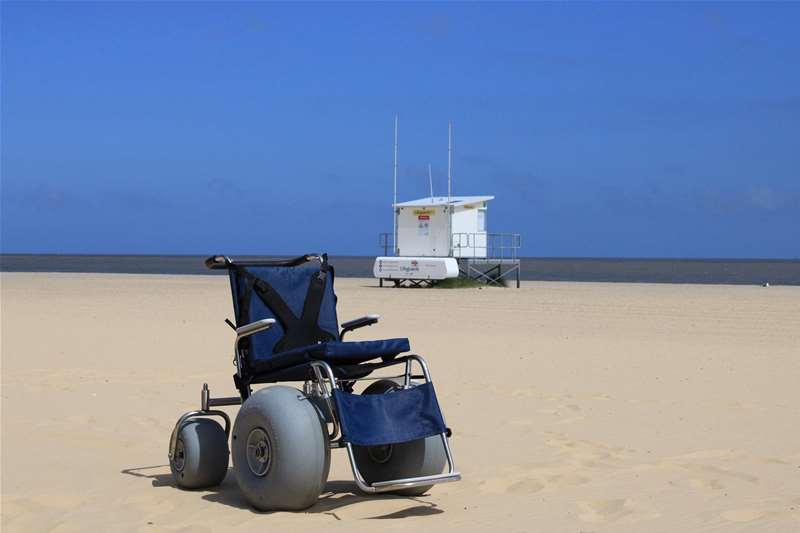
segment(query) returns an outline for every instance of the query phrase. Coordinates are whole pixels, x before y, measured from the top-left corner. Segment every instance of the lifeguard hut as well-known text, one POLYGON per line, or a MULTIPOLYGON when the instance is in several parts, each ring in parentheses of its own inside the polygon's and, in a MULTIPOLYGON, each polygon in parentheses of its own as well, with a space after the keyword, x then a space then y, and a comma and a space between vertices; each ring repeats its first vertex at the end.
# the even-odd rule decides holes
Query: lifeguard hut
POLYGON ((462 276, 501 286, 507 277, 514 276, 519 288, 520 262, 517 254, 521 244, 520 234, 487 232, 488 204, 495 196, 452 196, 452 123, 448 129, 448 196, 433 196, 433 181, 429 170, 431 196, 404 202, 397 202, 397 118, 395 116, 393 233, 380 233, 379 242, 385 253, 375 260, 373 272, 382 287, 384 279, 393 281, 396 286, 409 285, 415 286, 430 285, 444 279, 462 276))
POLYGON ((495 196, 479 196, 428 197, 394 204, 396 223, 396 247, 391 233, 381 233, 380 240, 384 255, 375 259, 374 274, 383 286, 383 280, 391 280, 397 285, 429 285, 443 279, 462 276, 484 281, 490 284, 501 285, 503 278, 514 276, 518 288, 520 260, 517 254, 521 244, 521 235, 513 233, 492 233, 487 231, 488 204, 495 196))
POLYGON ((450 198, 444 197, 428 197, 395 204, 397 221, 398 243, 396 256, 412 256, 435 257, 445 256, 462 257, 485 257, 487 252, 486 247, 486 222, 487 204, 494 196, 464 196, 450 198), (469 243, 450 238, 450 234, 457 235, 462 233, 476 236, 469 243), (447 205, 452 207, 449 215, 447 205))

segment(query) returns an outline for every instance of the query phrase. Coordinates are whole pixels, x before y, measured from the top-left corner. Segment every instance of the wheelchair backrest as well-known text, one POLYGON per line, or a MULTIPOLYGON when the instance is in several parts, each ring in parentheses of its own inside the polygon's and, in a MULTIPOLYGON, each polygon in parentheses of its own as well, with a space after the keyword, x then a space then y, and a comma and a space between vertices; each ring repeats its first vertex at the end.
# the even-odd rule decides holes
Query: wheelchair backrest
POLYGON ((228 266, 237 328, 264 318, 275 318, 276 324, 269 329, 251 336, 242 342, 242 349, 248 359, 268 359, 273 354, 321 342, 339 339, 333 269, 327 262, 325 254, 302 256, 294 259, 273 261, 231 262, 228 266))

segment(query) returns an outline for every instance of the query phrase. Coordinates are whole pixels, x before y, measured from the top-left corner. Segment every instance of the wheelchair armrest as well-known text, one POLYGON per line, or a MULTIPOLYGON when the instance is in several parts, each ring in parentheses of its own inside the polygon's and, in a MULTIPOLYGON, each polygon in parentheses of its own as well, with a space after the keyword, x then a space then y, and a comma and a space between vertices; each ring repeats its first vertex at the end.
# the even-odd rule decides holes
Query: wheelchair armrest
POLYGON ((379 321, 379 315, 375 314, 371 314, 363 317, 357 318, 341 324, 342 328, 340 335, 340 338, 343 338, 346 333, 353 330, 363 327, 368 326, 375 324, 379 321))
POLYGON ((263 319, 235 328, 236 336, 234 343, 235 362, 237 370, 237 375, 240 379, 243 366, 243 356, 239 348, 240 342, 242 339, 268 329, 274 325, 277 320, 269 318, 271 319, 263 319))
POLYGON ((263 319, 245 325, 238 328, 236 328, 237 340, 268 329, 276 322, 275 319, 263 319))

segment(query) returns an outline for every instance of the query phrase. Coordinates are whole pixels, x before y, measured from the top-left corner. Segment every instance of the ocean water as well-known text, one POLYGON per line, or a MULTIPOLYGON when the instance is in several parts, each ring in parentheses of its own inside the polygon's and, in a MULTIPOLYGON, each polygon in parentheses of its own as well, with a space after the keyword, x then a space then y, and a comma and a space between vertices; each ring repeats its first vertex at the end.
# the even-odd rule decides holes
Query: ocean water
MULTIPOLYGON (((646 259, 624 258, 521 258, 521 280, 677 283, 731 284, 751 284, 800 285, 800 260, 738 259, 646 259)), ((132 255, 61 255, 39 254, 1 254, 0 259, 0 271, 13 272, 76 272, 99 273, 174 274, 219 274, 223 272, 207 270, 203 262, 206 256, 132 255)), ((329 258, 339 277, 372 277, 373 256, 334 256, 329 258)), ((246 259, 256 259, 249 255, 246 259)))

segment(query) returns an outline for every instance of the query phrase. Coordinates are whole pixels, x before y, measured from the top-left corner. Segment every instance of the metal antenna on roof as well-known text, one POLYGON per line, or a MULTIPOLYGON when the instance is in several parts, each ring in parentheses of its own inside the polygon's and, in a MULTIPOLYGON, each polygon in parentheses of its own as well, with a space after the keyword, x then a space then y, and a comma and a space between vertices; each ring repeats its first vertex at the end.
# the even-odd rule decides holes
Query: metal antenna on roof
POLYGON ((449 255, 453 256, 452 220, 452 207, 451 203, 452 189, 452 121, 448 121, 448 200, 447 204, 448 214, 449 255))
POLYGON ((434 195, 433 193, 433 189, 432 176, 431 165, 429 162, 428 167, 428 175, 429 179, 430 195, 432 199, 434 195))
POLYGON ((398 256, 397 239, 397 219, 398 215, 397 200, 397 180, 398 158, 398 115, 395 115, 394 134, 394 152, 393 175, 393 251, 393 255, 398 256))

